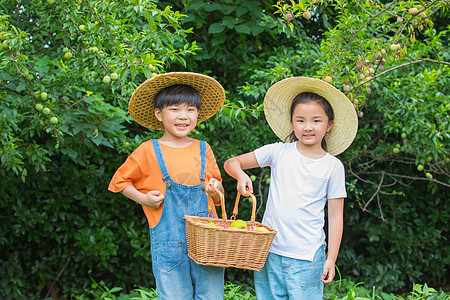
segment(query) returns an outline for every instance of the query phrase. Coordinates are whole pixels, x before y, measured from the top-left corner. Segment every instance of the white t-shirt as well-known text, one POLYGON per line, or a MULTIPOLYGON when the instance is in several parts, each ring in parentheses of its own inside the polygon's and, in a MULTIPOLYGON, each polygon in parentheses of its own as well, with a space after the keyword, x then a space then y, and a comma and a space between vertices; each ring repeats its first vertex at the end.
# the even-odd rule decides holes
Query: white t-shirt
POLYGON ((297 150, 296 141, 292 143, 277 143, 266 145, 254 151, 258 163, 260 167, 270 166, 271 170, 271 177, 269 193, 265 212, 262 223, 278 231, 271 247, 270 252, 280 255, 293 258, 312 261, 315 253, 325 243, 324 221, 324 209, 327 199, 343 198, 347 197, 345 185, 345 174, 344 167, 341 161, 328 153, 320 159, 312 159, 304 156, 297 150))

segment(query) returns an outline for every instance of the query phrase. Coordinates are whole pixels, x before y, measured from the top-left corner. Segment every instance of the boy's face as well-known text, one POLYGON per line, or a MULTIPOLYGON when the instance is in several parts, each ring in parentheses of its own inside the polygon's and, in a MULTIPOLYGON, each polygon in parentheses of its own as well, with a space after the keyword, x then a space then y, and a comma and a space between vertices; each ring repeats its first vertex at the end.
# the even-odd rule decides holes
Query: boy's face
POLYGON ((157 108, 155 110, 155 115, 157 119, 163 123, 165 134, 175 138, 184 138, 194 129, 197 124, 197 120, 199 111, 195 106, 190 106, 184 103, 175 105, 167 106, 161 110, 157 108))

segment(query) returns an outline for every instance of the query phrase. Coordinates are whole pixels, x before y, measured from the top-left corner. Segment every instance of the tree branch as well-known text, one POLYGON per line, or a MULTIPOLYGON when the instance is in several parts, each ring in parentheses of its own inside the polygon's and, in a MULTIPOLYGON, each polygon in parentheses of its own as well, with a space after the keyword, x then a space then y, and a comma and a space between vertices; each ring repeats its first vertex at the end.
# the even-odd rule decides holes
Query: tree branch
MULTIPOLYGON (((382 184, 384 180, 384 171, 382 171, 381 174, 381 178, 376 191, 375 192, 365 205, 363 209, 363 213, 364 212, 366 211, 368 206, 373 200, 377 195, 377 198, 380 191, 382 184)), ((379 203, 379 198, 378 201, 379 203)))
POLYGON ((437 63, 446 65, 450 66, 450 62, 436 60, 427 58, 425 58, 418 60, 409 62, 399 65, 387 70, 380 73, 368 80, 362 82, 350 89, 347 93, 348 93, 353 90, 358 88, 363 85, 368 83, 379 77, 383 76, 385 74, 393 71, 402 67, 403 67, 414 64, 425 62, 437 63))

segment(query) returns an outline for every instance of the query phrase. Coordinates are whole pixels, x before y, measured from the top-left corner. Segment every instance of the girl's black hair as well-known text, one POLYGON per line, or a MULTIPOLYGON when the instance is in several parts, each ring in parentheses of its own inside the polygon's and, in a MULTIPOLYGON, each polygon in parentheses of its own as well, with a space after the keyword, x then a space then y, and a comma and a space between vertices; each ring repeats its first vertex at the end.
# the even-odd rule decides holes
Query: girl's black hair
MULTIPOLYGON (((292 120, 294 111, 297 105, 312 102, 314 102, 320 105, 323 109, 328 118, 328 122, 334 121, 334 112, 332 107, 330 103, 323 97, 315 93, 309 92, 304 92, 297 95, 293 100, 290 110, 290 119, 292 123, 292 120)), ((292 131, 291 134, 286 137, 285 142, 294 142, 298 140, 298 139, 295 135, 294 131, 292 131)), ((324 150, 327 151, 327 147, 325 139, 322 139, 321 145, 324 150)))
POLYGON ((199 93, 196 89, 191 86, 187 85, 173 85, 163 89, 157 93, 155 97, 154 108, 157 108, 161 110, 165 107, 173 105, 184 104, 191 106, 195 106, 199 111, 201 107, 201 97, 199 93))

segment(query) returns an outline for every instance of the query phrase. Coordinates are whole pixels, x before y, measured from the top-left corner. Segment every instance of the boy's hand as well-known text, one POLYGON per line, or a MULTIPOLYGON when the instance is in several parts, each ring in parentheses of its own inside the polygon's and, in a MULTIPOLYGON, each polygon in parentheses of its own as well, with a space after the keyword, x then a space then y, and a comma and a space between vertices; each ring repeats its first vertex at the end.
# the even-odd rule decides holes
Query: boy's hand
POLYGON ((208 195, 213 198, 214 202, 219 202, 220 198, 218 194, 213 188, 212 186, 213 186, 223 193, 224 191, 221 182, 214 178, 211 178, 207 184, 205 186, 205 190, 208 195))
POLYGON ((324 268, 322 277, 321 281, 326 284, 330 283, 332 282, 335 275, 335 262, 327 259, 324 265, 324 268))
POLYGON ((164 198, 164 193, 163 195, 160 191, 154 190, 145 194, 145 198, 143 202, 142 200, 142 204, 148 206, 152 208, 156 208, 160 207, 163 202, 164 198))

